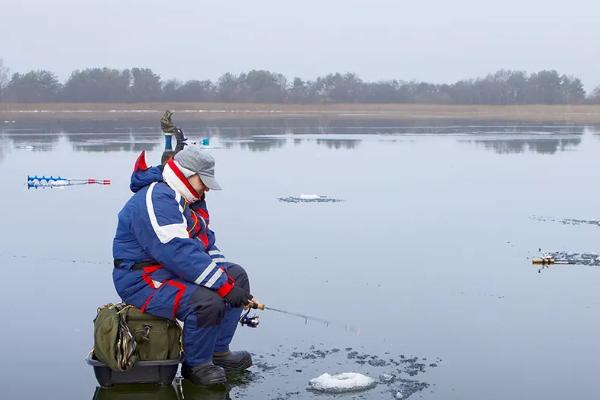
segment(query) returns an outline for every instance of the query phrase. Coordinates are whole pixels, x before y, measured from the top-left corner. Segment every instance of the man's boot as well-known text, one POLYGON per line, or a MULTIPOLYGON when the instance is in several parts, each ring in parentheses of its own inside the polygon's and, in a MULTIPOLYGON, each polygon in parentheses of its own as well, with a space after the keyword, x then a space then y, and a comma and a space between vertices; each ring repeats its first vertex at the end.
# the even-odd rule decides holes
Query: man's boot
POLYGON ((184 364, 183 363, 181 372, 184 378, 189 380, 193 383, 199 385, 205 385, 222 384, 226 383, 226 378, 225 371, 223 368, 212 363, 209 363, 194 367, 190 367, 184 364))
POLYGON ((226 372, 240 372, 252 366, 252 358, 249 352, 245 351, 233 351, 235 352, 227 351, 229 352, 217 353, 213 353, 213 362, 214 364, 224 368, 226 372))

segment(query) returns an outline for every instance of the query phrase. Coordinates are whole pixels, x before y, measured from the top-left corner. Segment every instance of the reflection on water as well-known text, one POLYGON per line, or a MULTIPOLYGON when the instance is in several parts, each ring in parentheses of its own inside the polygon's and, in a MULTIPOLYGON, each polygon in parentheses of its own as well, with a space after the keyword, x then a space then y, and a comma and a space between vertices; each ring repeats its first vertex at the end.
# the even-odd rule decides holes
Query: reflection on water
POLYGON ((178 391, 179 399, 194 400, 231 400, 230 393, 234 385, 229 384, 222 386, 206 387, 195 385, 183 379, 182 379, 177 387, 178 391))
POLYGON ((230 400, 231 385, 215 385, 210 387, 194 385, 184 380, 176 379, 173 385, 163 386, 147 384, 129 385, 119 385, 109 388, 105 388, 97 387, 94 392, 92 400, 195 400, 230 400))
POLYGON ((109 388, 105 388, 97 387, 94 392, 92 400, 179 400, 177 392, 174 386, 161 386, 148 384, 146 385, 120 385, 109 388))
MULTIPOLYGON (((431 135, 456 136, 458 141, 471 143, 499 154, 510 154, 528 152, 547 154, 570 150, 580 145, 584 130, 599 137, 597 128, 569 125, 504 125, 494 124, 412 125, 404 122, 382 121, 330 121, 312 120, 254 121, 236 120, 234 121, 205 122, 183 127, 186 134, 192 141, 207 137, 211 137, 211 144, 217 143, 227 149, 237 148, 254 152, 262 152, 284 147, 288 144, 299 145, 313 142, 331 149, 353 150, 365 137, 378 137, 382 140, 393 141, 431 135)), ((61 138, 65 138, 75 151, 101 152, 154 150, 162 145, 162 136, 158 129, 130 122, 127 128, 114 122, 78 123, 71 121, 59 127, 51 128, 24 124, 2 128, 3 136, 11 140, 14 148, 37 151, 52 151, 61 138)))
POLYGON ((0 164, 4 159, 6 154, 10 151, 11 147, 10 141, 6 138, 4 137, 0 137, 0 164))
POLYGON ((52 151, 60 139, 60 136, 55 134, 41 134, 19 133, 14 133, 12 134, 7 134, 6 137, 11 140, 14 148, 26 150, 41 151, 52 151))
POLYGON ((130 134, 117 136, 109 134, 77 135, 69 134, 65 135, 72 144, 75 151, 97 152, 128 151, 139 152, 143 150, 150 151, 160 145, 159 141, 161 137, 158 133, 149 134, 147 133, 130 133, 130 134))
POLYGON ((482 134, 471 134, 472 138, 459 140, 462 142, 472 143, 499 154, 510 154, 528 152, 533 152, 541 154, 553 154, 559 151, 569 151, 581 144, 582 138, 587 128, 587 132, 591 133, 591 129, 581 126, 572 126, 540 127, 532 126, 529 130, 525 130, 521 127, 515 132, 516 127, 507 128, 501 135, 497 132, 482 134))
POLYGON ((38 151, 49 152, 54 150, 59 142, 63 139, 70 143, 74 151, 97 152, 130 151, 138 152, 144 150, 152 150, 161 145, 162 136, 158 133, 140 133, 140 132, 125 134, 121 133, 117 134, 97 133, 90 134, 74 133, 16 133, 11 133, 5 134, 2 136, 12 142, 12 147, 21 150, 38 151))
POLYGON ((504 154, 521 153, 528 151, 543 154, 553 154, 559 151, 566 151, 578 146, 581 142, 581 138, 561 138, 553 139, 549 138, 519 139, 510 138, 506 139, 491 139, 473 140, 472 142, 483 147, 487 150, 492 150, 499 154, 504 154))
POLYGON ((225 143, 227 148, 231 148, 238 147, 244 150, 248 150, 254 152, 268 151, 274 149, 283 147, 286 143, 286 139, 276 138, 261 137, 250 140, 243 140, 239 141, 231 140, 225 143))
POLYGON ((337 139, 317 139, 316 142, 317 144, 324 145, 329 148, 334 149, 354 149, 361 140, 355 139, 337 139))
MULTIPOLYGON (((570 150, 579 145, 585 130, 594 135, 598 135, 597 128, 571 125, 499 124, 438 124, 414 125, 401 121, 326 121, 316 120, 241 120, 193 123, 182 124, 187 136, 193 140, 210 136, 213 144, 216 140, 227 149, 238 147, 244 150, 259 152, 280 148, 290 143, 297 145, 314 141, 331 149, 353 149, 363 140, 364 136, 385 138, 394 141, 396 137, 412 138, 424 135, 458 136, 458 141, 472 143, 500 154, 531 152, 547 154, 570 150)), ((112 122, 78 122, 70 121, 58 126, 44 127, 37 123, 12 124, 2 129, 3 135, 12 141, 15 148, 38 151, 52 151, 63 136, 76 151, 100 152, 152 150, 162 145, 162 137, 158 129, 133 122, 122 123, 112 122)))

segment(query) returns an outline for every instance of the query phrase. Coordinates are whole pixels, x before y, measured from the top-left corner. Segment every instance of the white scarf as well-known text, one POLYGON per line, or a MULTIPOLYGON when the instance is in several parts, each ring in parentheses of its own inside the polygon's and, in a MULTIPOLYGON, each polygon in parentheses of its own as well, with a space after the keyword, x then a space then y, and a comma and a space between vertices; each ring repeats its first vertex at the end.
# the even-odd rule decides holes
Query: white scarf
MULTIPOLYGON (((175 161, 172 159, 165 164, 163 172, 163 180, 174 190, 183 196, 188 203, 192 203, 200 200, 200 196, 194 188, 190 184, 183 172, 184 169, 175 161)), ((185 169, 185 173, 192 172, 185 169)))

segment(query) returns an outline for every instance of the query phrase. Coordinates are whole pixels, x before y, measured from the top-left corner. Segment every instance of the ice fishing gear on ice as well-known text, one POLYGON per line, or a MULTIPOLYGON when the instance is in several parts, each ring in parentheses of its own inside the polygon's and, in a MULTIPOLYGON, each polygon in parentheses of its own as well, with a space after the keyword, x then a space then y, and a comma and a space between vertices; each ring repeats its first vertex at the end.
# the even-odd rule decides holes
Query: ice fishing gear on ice
POLYGON ((170 385, 175 377, 182 357, 182 330, 177 321, 161 318, 145 313, 134 307, 123 303, 115 304, 111 303, 98 308, 97 316, 94 320, 94 347, 86 359, 86 363, 93 367, 95 376, 102 387, 108 387, 118 384, 145 383, 153 383, 163 385, 170 385))
POLYGON ((35 175, 33 176, 27 176, 27 183, 28 189, 63 187, 67 186, 84 185, 92 184, 107 185, 111 184, 111 179, 101 179, 89 178, 85 179, 73 178, 68 178, 57 176, 39 176, 35 175))
POLYGON ((561 264, 574 264, 576 263, 570 260, 557 258, 551 254, 545 253, 538 257, 532 259, 532 265, 539 266, 538 273, 541 273, 541 271, 550 267, 550 265, 561 264))
POLYGON ((572 260, 566 260, 556 259, 551 256, 547 255, 542 257, 532 259, 532 264, 535 265, 543 265, 562 264, 575 264, 576 262, 572 260))
POLYGON ((97 315, 94 321, 94 345, 93 354, 96 359, 102 362, 113 371, 125 371, 130 369, 139 361, 152 361, 179 360, 182 352, 181 336, 182 330, 177 321, 159 317, 143 312, 133 306, 122 303, 116 304, 110 303, 98 308, 97 315))
POLYGON ((600 266, 600 255, 593 253, 577 253, 555 252, 550 253, 545 253, 538 257, 532 259, 532 264, 539 267, 538 272, 548 268, 553 265, 569 265, 596 266, 600 266))
POLYGON ((119 304, 116 305, 108 304, 98 308, 97 315, 94 321, 94 346, 93 353, 94 357, 102 362, 111 369, 117 371, 124 371, 132 368, 138 358, 136 351, 137 344, 132 333, 126 323, 126 319, 122 312, 126 310, 127 306, 119 304))

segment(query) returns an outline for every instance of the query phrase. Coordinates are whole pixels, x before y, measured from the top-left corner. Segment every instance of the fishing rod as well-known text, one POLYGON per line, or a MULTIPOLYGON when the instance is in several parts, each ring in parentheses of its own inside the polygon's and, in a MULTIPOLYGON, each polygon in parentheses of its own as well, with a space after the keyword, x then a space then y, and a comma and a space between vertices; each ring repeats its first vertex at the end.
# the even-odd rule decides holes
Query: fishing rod
POLYGON ((288 315, 304 319, 305 322, 312 321, 326 325, 327 327, 332 326, 343 328, 347 331, 351 331, 357 334, 360 334, 360 329, 346 324, 340 324, 324 319, 307 315, 305 314, 292 312, 277 308, 271 307, 261 303, 251 302, 248 307, 247 310, 240 319, 240 324, 255 328, 259 325, 259 318, 257 315, 251 316, 249 314, 252 309, 257 309, 263 311, 265 310, 272 311, 288 315))
POLYGON ((89 178, 85 179, 75 178, 68 178, 57 176, 39 176, 35 175, 33 176, 27 176, 27 185, 28 189, 63 187, 67 186, 84 185, 92 184, 107 185, 111 184, 111 179, 99 179, 89 178))

